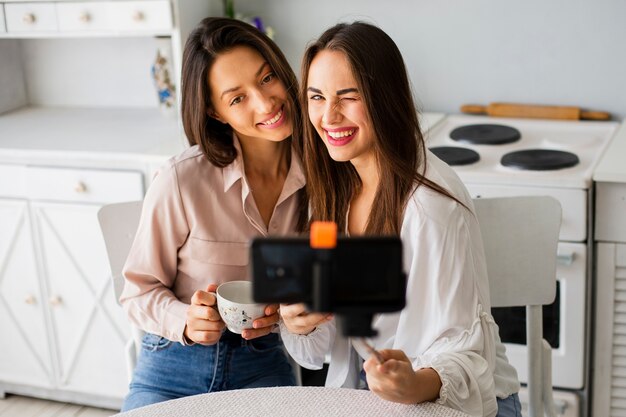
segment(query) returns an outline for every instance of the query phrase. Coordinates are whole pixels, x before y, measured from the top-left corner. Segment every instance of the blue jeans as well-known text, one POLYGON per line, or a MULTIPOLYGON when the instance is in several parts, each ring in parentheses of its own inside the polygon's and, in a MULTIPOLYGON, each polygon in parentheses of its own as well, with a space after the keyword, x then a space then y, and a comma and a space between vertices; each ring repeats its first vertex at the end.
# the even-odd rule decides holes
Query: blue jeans
POLYGON ((498 410, 496 417, 522 417, 521 410, 521 405, 518 394, 515 393, 504 399, 497 398, 498 410))
POLYGON ((159 402, 203 393, 248 388, 296 385, 295 377, 291 366, 283 350, 283 346, 278 334, 272 334, 248 341, 226 330, 218 343, 211 346, 196 345, 186 346, 152 334, 146 334, 143 339, 141 352, 122 409, 124 411, 159 402))

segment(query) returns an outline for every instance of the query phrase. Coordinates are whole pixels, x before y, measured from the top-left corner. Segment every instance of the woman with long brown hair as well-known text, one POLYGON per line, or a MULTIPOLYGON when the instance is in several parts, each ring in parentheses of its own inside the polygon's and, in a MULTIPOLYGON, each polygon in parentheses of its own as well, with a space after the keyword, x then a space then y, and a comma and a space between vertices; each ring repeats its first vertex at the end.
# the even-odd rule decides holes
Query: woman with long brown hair
POLYGON ((297 79, 275 43, 251 25, 233 19, 207 18, 190 35, 184 48, 182 74, 182 120, 190 147, 170 160, 155 177, 145 197, 138 231, 124 269, 125 287, 120 300, 131 321, 146 332, 123 410, 184 396, 223 390, 295 384, 294 376, 278 335, 271 332, 278 321, 277 305, 266 306, 265 317, 255 320, 253 329, 246 330, 240 335, 229 332, 216 309, 215 288, 222 282, 248 279, 248 241, 255 236, 292 234, 302 227, 306 218, 306 202, 301 195, 305 183, 298 148, 300 109, 297 98, 297 79))
POLYGON ((498 335, 498 328, 490 313, 489 289, 481 237, 470 196, 453 170, 426 149, 402 56, 392 39, 380 29, 367 23, 357 22, 333 26, 306 50, 302 63, 301 102, 305 116, 303 154, 312 219, 336 222, 340 230, 350 235, 398 235, 403 241, 404 267, 408 275, 407 304, 401 313, 377 315, 372 323, 379 335, 371 341, 386 360, 381 364, 337 333, 333 316, 319 313, 307 313, 303 305, 281 305, 281 334, 290 353, 303 367, 320 368, 327 354, 331 354, 326 386, 367 387, 381 397, 395 402, 412 403, 436 401, 476 416, 520 416, 517 373, 508 362, 498 335))

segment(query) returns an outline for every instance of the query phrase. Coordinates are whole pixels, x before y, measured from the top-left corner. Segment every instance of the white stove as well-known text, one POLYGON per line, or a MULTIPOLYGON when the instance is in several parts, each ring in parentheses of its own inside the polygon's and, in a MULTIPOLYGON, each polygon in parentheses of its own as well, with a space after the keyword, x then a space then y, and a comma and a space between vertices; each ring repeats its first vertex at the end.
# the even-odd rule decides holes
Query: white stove
POLYGON ((614 122, 562 121, 523 119, 497 118, 474 116, 452 115, 437 124, 428 134, 427 143, 429 147, 441 146, 460 147, 476 151, 481 159, 476 163, 454 167, 464 181, 476 183, 514 185, 529 185, 547 187, 588 189, 591 185, 593 170, 603 152, 619 124, 614 122), (547 149, 571 152, 578 157, 579 163, 571 167, 553 170, 524 170, 517 168, 503 166, 500 161, 505 154, 526 149, 547 149), (499 145, 473 144, 450 138, 450 133, 460 127, 477 124, 500 125, 515 128, 521 135, 520 139, 509 143, 499 145))
MULTIPOLYGON (((556 301, 544 309, 544 336, 552 346, 553 386, 566 389, 559 394, 576 396, 568 405, 577 408, 588 398, 589 365, 589 331, 592 246, 589 241, 588 231, 592 217, 592 172, 620 124, 613 122, 562 121, 528 119, 498 118, 462 115, 451 115, 440 121, 426 134, 426 144, 437 155, 452 166, 465 184, 473 198, 530 195, 550 195, 559 200, 563 209, 558 258, 557 281, 558 288, 556 301)), ((523 309, 493 309, 511 363, 517 368, 522 383, 527 381, 526 352, 523 309)), ((580 406, 584 416, 586 407, 580 406)))
POLYGON ((519 195, 551 195, 560 201, 563 209, 563 217, 560 240, 578 242, 587 240, 587 226, 589 218, 587 190, 591 188, 593 170, 619 125, 613 122, 591 122, 498 118, 475 116, 452 115, 441 121, 427 133, 426 143, 429 148, 452 147, 478 153, 479 161, 463 165, 452 165, 474 197, 495 197, 519 195), (551 170, 526 170, 514 167, 503 166, 500 161, 505 155, 519 151, 537 149, 564 152, 575 156, 578 161, 574 166, 551 170), (520 135, 520 139, 510 143, 497 145, 485 144, 472 144, 451 139, 450 134, 457 129, 466 126, 480 124, 505 126, 517 130, 520 135))

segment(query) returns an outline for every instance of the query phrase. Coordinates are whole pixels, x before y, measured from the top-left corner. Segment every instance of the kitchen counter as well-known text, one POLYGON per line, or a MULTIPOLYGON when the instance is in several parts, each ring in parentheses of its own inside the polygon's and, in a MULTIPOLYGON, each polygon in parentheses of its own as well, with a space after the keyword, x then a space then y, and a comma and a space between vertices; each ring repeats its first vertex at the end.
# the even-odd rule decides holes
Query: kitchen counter
POLYGON ((441 113, 430 113, 426 112, 419 114, 419 118, 420 126, 424 135, 426 140, 428 132, 432 128, 444 119, 445 114, 441 113))
POLYGON ((144 160, 161 161, 181 151, 186 145, 176 118, 164 115, 157 109, 96 109, 74 108, 26 107, 0 116, 0 157, 11 157, 19 159, 20 156, 48 158, 62 157, 67 160, 72 158, 137 159, 138 155, 144 160))
MULTIPOLYGON (((171 118, 163 114, 157 109, 108 109, 25 107, 14 111, 0 115, 0 162, 15 163, 35 163, 39 161, 48 165, 79 166, 88 161, 90 166, 105 168, 113 160, 117 161, 113 168, 124 168, 124 162, 134 163, 141 162, 157 167, 164 163, 170 157, 179 153, 188 146, 180 125, 173 114, 171 118)), ((420 122, 424 132, 436 125, 446 116, 441 113, 420 113, 420 122)))
POLYGON ((594 172, 593 180, 597 182, 609 182, 626 183, 626 165, 624 162, 624 157, 626 154, 626 121, 619 129, 609 145, 594 172))

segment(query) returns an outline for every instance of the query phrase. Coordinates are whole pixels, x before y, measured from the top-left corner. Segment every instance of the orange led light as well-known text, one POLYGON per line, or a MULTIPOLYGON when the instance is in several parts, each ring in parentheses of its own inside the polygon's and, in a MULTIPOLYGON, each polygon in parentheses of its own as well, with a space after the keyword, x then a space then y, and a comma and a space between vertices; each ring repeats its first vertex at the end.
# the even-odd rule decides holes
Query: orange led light
POLYGON ((315 249, 332 249, 336 247, 337 243, 337 226, 335 222, 316 221, 312 223, 310 233, 310 246, 315 249))

